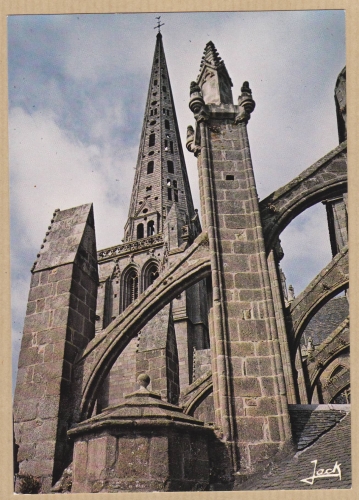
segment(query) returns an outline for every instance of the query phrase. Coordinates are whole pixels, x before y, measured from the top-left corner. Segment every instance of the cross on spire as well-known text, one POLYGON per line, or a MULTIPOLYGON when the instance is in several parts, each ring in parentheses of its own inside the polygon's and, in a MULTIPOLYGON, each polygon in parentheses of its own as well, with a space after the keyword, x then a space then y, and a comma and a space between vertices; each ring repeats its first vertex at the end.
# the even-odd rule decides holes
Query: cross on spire
POLYGON ((158 33, 162 32, 160 30, 161 26, 162 26, 166 23, 161 23, 160 20, 161 16, 157 17, 156 16, 157 22, 157 26, 154 27, 155 30, 157 28, 158 29, 158 33))

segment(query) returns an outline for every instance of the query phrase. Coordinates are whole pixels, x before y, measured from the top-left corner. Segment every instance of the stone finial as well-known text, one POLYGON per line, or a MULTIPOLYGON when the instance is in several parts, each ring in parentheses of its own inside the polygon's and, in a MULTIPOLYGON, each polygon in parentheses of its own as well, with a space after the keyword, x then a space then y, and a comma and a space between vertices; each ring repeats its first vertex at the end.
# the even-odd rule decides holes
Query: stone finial
POLYGON ((221 105, 226 104, 233 104, 233 100, 231 88, 233 85, 230 77, 224 63, 219 54, 212 41, 211 41, 206 44, 200 66, 200 72, 197 78, 197 83, 201 90, 205 104, 221 105))
POLYGON ((314 348, 313 341, 311 337, 308 337, 307 348, 307 353, 308 357, 311 357, 313 352, 314 352, 314 348))
POLYGON ((252 97, 252 92, 249 86, 249 82, 245 81, 241 88, 241 94, 238 98, 238 103, 240 110, 236 118, 235 122, 243 122, 247 123, 250 118, 250 116, 253 111, 255 107, 255 102, 252 97))
POLYGON ((194 93, 200 93, 201 91, 201 90, 197 82, 193 81, 190 84, 190 95, 192 95, 194 93))
POLYGON ((139 384, 141 393, 142 392, 149 392, 147 388, 149 384, 151 379, 150 379, 149 375, 145 373, 141 373, 137 378, 137 383, 139 384))
POLYGON ((288 302, 292 302, 295 298, 294 288, 293 285, 289 285, 288 290, 288 302))

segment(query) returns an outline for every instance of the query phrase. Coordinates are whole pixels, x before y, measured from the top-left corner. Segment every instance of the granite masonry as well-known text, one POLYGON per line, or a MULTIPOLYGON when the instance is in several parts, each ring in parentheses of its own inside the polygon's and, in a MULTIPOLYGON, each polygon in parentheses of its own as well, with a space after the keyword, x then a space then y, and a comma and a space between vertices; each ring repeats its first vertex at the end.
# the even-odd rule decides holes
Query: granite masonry
POLYGON ((193 206, 161 33, 157 36, 130 207, 121 244, 97 251, 92 204, 55 212, 34 265, 22 341, 14 406, 16 492, 26 493, 26 485, 37 484, 40 493, 184 491, 303 488, 310 456, 305 451, 315 445, 329 468, 331 434, 349 445, 340 450, 341 476, 324 483, 317 482, 315 487, 350 488, 350 398, 349 327, 345 69, 340 74, 334 90, 340 145, 298 176, 259 203, 246 126, 256 107, 248 81, 243 83, 237 102, 233 102, 231 78, 212 41, 206 45, 197 80, 191 83, 189 105, 195 121, 187 128, 186 148, 197 157, 202 221, 193 206), (325 205, 333 258, 298 297, 286 281, 280 263, 283 256, 279 235, 294 218, 319 201, 325 205))

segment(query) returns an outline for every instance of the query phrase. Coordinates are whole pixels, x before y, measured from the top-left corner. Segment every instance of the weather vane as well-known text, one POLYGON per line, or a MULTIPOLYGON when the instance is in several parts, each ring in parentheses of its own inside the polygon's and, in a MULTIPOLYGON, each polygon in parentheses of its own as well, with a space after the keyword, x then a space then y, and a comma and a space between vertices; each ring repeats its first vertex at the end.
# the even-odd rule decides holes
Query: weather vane
POLYGON ((162 32, 160 30, 161 26, 162 26, 166 23, 161 23, 160 20, 161 16, 157 17, 156 16, 157 22, 157 26, 154 27, 155 30, 157 28, 158 29, 158 33, 162 32))

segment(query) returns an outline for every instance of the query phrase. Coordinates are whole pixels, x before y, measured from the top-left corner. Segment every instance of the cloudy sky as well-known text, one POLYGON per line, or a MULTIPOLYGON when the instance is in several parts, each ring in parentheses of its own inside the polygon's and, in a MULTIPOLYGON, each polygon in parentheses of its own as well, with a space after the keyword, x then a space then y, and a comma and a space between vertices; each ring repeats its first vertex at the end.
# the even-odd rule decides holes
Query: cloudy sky
MULTIPOLYGON (((155 14, 105 14, 101 15, 69 15, 9 16, 8 21, 10 194, 11 198, 11 236, 13 355, 15 372, 30 280, 30 271, 55 208, 64 209, 90 202, 94 203, 97 243, 99 249, 120 243, 127 215, 155 43, 155 14)), ((212 39, 224 61, 234 84, 233 95, 236 100, 244 80, 249 80, 256 106, 248 128, 259 198, 264 198, 338 145, 334 97, 334 87, 337 76, 345 64, 345 22, 344 11, 334 11, 162 14, 164 46, 183 143, 187 125, 195 123, 188 107, 190 81, 196 79, 205 43, 212 39)), ((318 204, 297 219, 282 233, 282 243, 286 255, 282 263, 288 281, 298 294, 331 258, 324 207, 318 204)), ((186 160, 195 206, 199 208, 196 160, 186 151, 186 160)))

